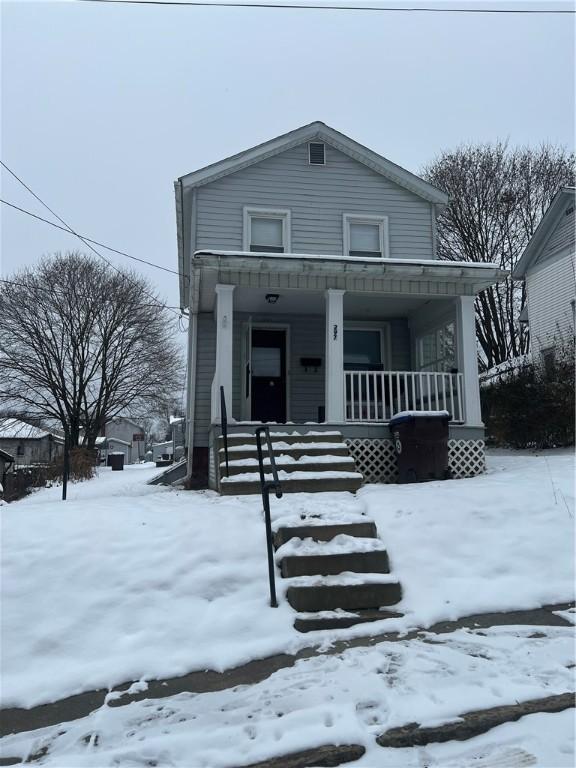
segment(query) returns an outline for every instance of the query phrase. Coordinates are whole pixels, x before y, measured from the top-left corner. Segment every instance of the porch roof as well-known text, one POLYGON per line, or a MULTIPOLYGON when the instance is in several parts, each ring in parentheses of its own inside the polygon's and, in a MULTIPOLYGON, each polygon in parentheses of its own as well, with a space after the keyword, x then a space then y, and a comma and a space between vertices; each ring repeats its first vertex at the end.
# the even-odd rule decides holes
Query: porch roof
POLYGON ((201 250, 195 253, 192 262, 192 311, 198 311, 201 294, 212 293, 216 282, 245 287, 323 291, 331 287, 359 293, 442 296, 473 295, 505 278, 509 273, 494 264, 431 260, 364 258, 335 255, 288 253, 259 253, 239 251, 201 250))

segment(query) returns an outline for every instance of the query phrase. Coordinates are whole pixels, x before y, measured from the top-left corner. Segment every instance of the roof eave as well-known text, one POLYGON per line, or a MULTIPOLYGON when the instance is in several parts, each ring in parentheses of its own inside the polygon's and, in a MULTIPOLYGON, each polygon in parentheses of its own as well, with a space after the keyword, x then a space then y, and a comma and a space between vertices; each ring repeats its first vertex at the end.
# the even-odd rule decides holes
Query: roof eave
POLYGON ((526 274, 551 234, 553 227, 557 224, 561 209, 564 204, 567 200, 576 196, 576 188, 572 187, 563 187, 557 192, 516 265, 512 273, 512 278, 516 280, 525 280, 526 274))

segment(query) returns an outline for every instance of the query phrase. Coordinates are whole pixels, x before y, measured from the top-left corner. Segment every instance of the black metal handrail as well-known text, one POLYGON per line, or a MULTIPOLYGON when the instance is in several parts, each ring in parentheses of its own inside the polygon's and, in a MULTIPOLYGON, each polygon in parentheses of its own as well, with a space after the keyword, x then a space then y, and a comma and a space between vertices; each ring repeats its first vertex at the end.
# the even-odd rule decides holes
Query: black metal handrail
POLYGON ((229 464, 228 441, 228 430, 227 413, 224 387, 220 386, 220 402, 221 428, 224 448, 226 471, 226 477, 229 477, 229 464))
POLYGON ((261 426, 256 429, 256 435, 260 480, 265 519, 270 593, 270 607, 278 607, 275 585, 275 568, 272 531, 270 513, 270 503, 269 499, 270 491, 274 490, 275 494, 278 499, 282 498, 282 491, 279 479, 268 426, 261 426), (265 473, 261 434, 264 433, 273 481, 267 481, 265 473))

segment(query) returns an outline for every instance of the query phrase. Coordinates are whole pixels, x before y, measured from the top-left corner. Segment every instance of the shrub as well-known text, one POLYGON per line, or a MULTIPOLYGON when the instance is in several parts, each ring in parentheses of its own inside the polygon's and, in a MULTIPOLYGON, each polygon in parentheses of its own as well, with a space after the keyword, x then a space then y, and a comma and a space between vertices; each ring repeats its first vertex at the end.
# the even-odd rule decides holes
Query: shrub
MULTIPOLYGON (((4 490, 4 500, 9 501, 14 501, 24 497, 37 488, 49 487, 62 482, 64 465, 62 455, 50 463, 46 464, 20 467, 15 471, 6 474, 6 486, 4 490)), ((94 476, 97 459, 95 452, 82 447, 76 447, 70 450, 70 468, 69 479, 74 482, 89 479, 94 476)))
POLYGON ((573 445, 575 435, 574 339, 573 335, 568 339, 557 338, 555 346, 555 358, 552 364, 547 360, 547 365, 526 361, 516 366, 512 362, 508 368, 501 370, 481 388, 482 411, 488 439, 499 446, 517 448, 548 448, 573 445))

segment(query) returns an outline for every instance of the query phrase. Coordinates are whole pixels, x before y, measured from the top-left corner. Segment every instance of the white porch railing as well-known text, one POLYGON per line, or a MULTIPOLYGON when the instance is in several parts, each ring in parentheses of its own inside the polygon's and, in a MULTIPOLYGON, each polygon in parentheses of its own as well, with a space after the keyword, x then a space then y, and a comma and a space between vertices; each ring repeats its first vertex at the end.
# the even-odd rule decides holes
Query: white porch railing
POLYGON ((395 371, 345 371, 345 421, 358 422, 388 422, 395 413, 402 411, 449 411, 452 422, 464 422, 463 373, 395 371))

